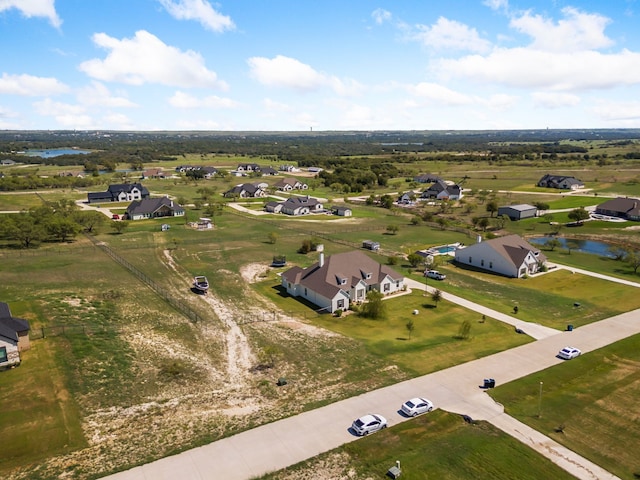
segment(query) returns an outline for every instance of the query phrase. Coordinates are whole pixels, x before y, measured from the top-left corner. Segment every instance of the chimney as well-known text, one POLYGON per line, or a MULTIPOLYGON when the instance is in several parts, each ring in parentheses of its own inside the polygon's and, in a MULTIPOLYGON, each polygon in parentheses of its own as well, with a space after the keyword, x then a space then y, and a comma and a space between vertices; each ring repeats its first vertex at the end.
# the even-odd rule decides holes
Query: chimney
POLYGON ((477 235, 476 239, 476 243, 481 243, 482 241, 482 237, 481 235, 477 235))
POLYGON ((324 254, 325 253, 321 252, 319 258, 319 266, 320 268, 323 267, 324 263, 324 254))

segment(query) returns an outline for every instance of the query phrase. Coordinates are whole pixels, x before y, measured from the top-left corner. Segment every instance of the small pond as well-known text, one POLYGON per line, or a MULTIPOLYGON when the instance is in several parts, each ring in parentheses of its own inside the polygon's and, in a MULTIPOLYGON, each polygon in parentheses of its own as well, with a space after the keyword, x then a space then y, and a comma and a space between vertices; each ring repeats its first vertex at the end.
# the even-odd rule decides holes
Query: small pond
MULTIPOLYGON (((613 256, 609 251, 611 245, 607 243, 592 240, 574 239, 569 239, 561 237, 556 237, 560 242, 560 248, 568 249, 567 248, 568 241, 572 250, 614 258, 613 256)), ((528 243, 542 247, 549 240, 554 237, 536 237, 528 239, 528 243)))

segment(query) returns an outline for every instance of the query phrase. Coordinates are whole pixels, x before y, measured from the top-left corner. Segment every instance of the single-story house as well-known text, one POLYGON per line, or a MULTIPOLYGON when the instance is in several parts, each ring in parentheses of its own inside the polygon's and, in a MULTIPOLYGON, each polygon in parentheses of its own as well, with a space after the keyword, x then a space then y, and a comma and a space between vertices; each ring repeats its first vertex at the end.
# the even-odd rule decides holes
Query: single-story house
POLYGON ((541 187, 561 189, 574 190, 584 188, 584 183, 572 176, 554 175, 546 174, 538 181, 537 186, 541 187))
POLYGON ((331 209, 332 214, 339 216, 349 217, 353 214, 352 210, 348 207, 344 206, 333 206, 331 209))
POLYGON ((246 173, 259 172, 261 171, 261 167, 257 164, 253 163, 242 163, 244 164, 239 164, 236 169, 236 171, 246 173))
POLYGON ((595 213, 603 215, 618 217, 633 221, 640 221, 640 199, 624 197, 620 197, 606 201, 595 208, 595 213))
POLYGON ((318 199, 307 196, 303 197, 299 197, 290 197, 282 203, 281 213, 294 216, 305 215, 313 213, 320 213, 324 211, 324 206, 318 199))
POLYGON ((259 172, 263 175, 261 176, 274 176, 279 174, 279 172, 273 168, 271 167, 260 167, 260 168, 259 172))
POLYGON ((281 213, 283 202, 274 201, 270 201, 265 204, 265 211, 269 212, 270 213, 281 213))
POLYGON ((282 274, 282 285, 291 296, 303 298, 319 307, 321 311, 332 312, 348 309, 352 303, 365 302, 367 291, 376 290, 386 295, 400 291, 404 289, 404 277, 387 266, 379 263, 360 251, 352 251, 328 256, 325 260, 322 252, 319 261, 307 268, 293 267, 282 274))
POLYGON ((462 188, 455 184, 446 182, 442 180, 438 180, 429 187, 429 188, 422 192, 421 198, 428 199, 451 200, 458 200, 462 198, 462 188))
POLYGON ((199 167, 200 166, 188 165, 180 165, 175 168, 175 171, 179 173, 184 173, 191 170, 198 169, 199 167))
POLYGON ((151 178, 154 179, 162 179, 166 178, 166 174, 163 170, 162 168, 151 168, 142 172, 141 177, 141 179, 151 178))
POLYGON ((126 219, 135 220, 173 216, 185 216, 185 209, 177 203, 165 196, 166 197, 154 198, 149 198, 133 201, 127 208, 125 215, 126 219))
POLYGON ((405 192, 399 196, 397 200, 397 204, 402 205, 410 205, 414 203, 416 196, 417 195, 413 192, 405 192))
POLYGON ((421 174, 415 177, 414 178, 413 180, 418 183, 432 183, 443 180, 441 178, 441 177, 431 174, 427 173, 425 174, 421 174))
POLYGON ((497 213, 498 217, 503 215, 507 215, 511 220, 518 220, 535 217, 537 213, 537 207, 531 205, 525 204, 520 204, 516 205, 512 205, 499 207, 497 213))
POLYGON ((280 165, 279 170, 285 172, 294 173, 292 172, 297 172, 300 170, 292 165, 280 165))
POLYGON ((274 187, 281 191, 304 190, 308 190, 308 185, 294 178, 288 177, 290 178, 284 178, 274 184, 274 187))
POLYGON ((257 184, 245 183, 236 186, 224 193, 224 197, 231 198, 237 197, 240 198, 259 198, 266 197, 267 193, 265 189, 261 184, 257 184))
POLYGON ((133 183, 129 184, 117 184, 109 185, 107 192, 88 192, 88 203, 107 202, 118 202, 140 200, 151 197, 147 188, 138 183, 133 183))
POLYGON ((212 166, 204 166, 199 169, 204 173, 204 178, 209 179, 211 178, 218 173, 218 169, 212 166))
POLYGON ((58 174, 58 176, 63 177, 85 178, 86 174, 82 171, 63 171, 58 174))
POLYGON ((546 261, 546 257, 536 248, 517 235, 510 235, 483 241, 479 238, 477 243, 455 251, 455 259, 457 263, 474 267, 509 277, 519 278, 537 272, 546 261))
POLYGON ((29 334, 30 326, 28 321, 23 319, 12 316, 8 304, 4 302, 0 302, 0 369, 16 366, 20 364, 20 352, 28 350, 30 346, 29 334))

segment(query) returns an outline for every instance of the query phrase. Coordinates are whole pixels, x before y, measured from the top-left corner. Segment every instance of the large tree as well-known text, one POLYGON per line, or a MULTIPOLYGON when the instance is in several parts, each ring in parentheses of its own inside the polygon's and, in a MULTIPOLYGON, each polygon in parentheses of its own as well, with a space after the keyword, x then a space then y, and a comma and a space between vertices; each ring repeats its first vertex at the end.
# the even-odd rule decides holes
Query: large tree
POLYGON ((375 319, 382 319, 386 318, 386 307, 383 301, 383 294, 375 290, 371 290, 367 295, 367 300, 362 306, 360 310, 360 315, 366 318, 375 319))
POLYGON ((590 216, 589 212, 584 209, 584 207, 580 207, 569 212, 568 217, 570 219, 580 224, 582 224, 584 220, 588 219, 590 216))

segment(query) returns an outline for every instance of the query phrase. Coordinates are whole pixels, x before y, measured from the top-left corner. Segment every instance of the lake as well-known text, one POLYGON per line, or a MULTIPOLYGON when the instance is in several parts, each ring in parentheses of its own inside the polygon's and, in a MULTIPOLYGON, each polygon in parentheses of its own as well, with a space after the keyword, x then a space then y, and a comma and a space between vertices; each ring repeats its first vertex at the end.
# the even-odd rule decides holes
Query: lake
MULTIPOLYGON (((611 245, 603 242, 588 240, 568 239, 561 237, 556 237, 560 242, 560 248, 567 249, 567 241, 571 242, 571 250, 574 250, 586 253, 595 254, 612 258, 614 257, 609 251, 611 245)), ((552 237, 536 237, 526 240, 533 245, 542 246, 552 237)))
POLYGON ((29 150, 24 152, 25 155, 30 156, 38 156, 44 158, 49 158, 56 157, 61 155, 65 155, 88 154, 92 151, 78 149, 66 148, 59 148, 61 149, 37 150, 29 150))

